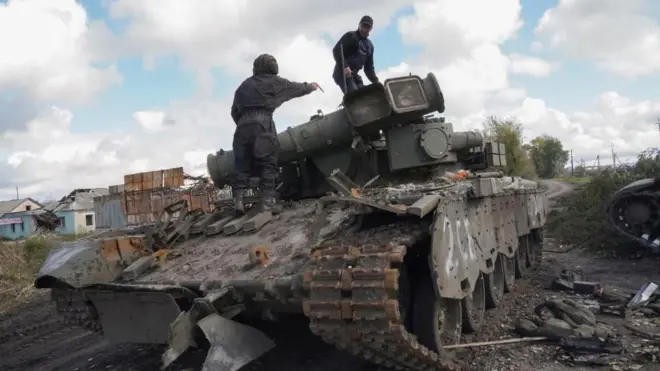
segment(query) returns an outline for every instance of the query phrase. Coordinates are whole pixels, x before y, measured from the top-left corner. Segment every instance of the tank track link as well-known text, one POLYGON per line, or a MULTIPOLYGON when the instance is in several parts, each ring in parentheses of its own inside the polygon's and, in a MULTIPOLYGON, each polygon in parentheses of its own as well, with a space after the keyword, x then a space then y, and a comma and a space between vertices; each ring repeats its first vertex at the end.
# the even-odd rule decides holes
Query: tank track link
POLYGON ((326 342, 340 349, 362 357, 371 363, 398 370, 453 371, 464 370, 462 365, 445 352, 441 354, 420 344, 415 336, 406 329, 399 302, 399 277, 406 250, 421 238, 421 228, 411 223, 395 224, 355 233, 325 242, 312 253, 311 263, 304 274, 304 280, 309 289, 308 295, 303 302, 303 312, 309 318, 311 331, 326 342))
POLYGON ((85 300, 83 293, 78 291, 65 289, 51 289, 51 298, 55 305, 57 313, 62 316, 65 324, 77 326, 99 334, 103 333, 102 327, 95 309, 92 305, 85 300))

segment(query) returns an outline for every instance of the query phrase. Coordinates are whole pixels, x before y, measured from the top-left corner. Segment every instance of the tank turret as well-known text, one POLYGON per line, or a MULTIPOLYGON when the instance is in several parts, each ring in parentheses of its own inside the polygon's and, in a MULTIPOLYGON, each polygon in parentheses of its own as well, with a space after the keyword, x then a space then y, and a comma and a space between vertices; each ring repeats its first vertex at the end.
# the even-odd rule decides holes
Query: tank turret
MULTIPOLYGON (((377 176, 381 179, 403 178, 406 172, 427 168, 467 168, 486 165, 487 157, 483 149, 484 139, 481 133, 472 131, 455 132, 452 125, 439 118, 426 117, 429 113, 444 112, 445 104, 443 94, 434 75, 430 73, 423 79, 415 75, 393 78, 364 88, 345 96, 342 108, 326 115, 319 112, 306 123, 288 128, 277 135, 280 147, 279 162, 281 169, 280 194, 293 198, 315 197, 328 191, 325 179, 336 171, 340 171, 357 184, 363 184, 377 176)), ((216 186, 221 188, 229 184, 234 171, 234 152, 221 150, 207 156, 207 166, 209 173, 216 186)))

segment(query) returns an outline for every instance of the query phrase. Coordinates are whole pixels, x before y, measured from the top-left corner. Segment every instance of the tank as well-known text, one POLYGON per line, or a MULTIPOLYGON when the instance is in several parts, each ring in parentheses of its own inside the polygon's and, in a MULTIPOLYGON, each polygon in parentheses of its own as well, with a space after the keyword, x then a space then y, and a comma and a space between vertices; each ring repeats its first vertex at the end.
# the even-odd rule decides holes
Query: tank
MULTIPOLYGON (((165 367, 186 351, 208 340, 209 348, 203 370, 237 370, 276 346, 251 318, 279 319, 283 313, 307 317, 311 331, 328 343, 380 365, 401 370, 459 370, 465 367, 446 346, 458 343, 463 333, 478 332, 483 324, 485 310, 503 305, 517 280, 531 273, 540 260, 547 212, 547 196, 535 182, 503 175, 499 168, 506 165, 506 148, 500 143, 486 142, 479 132, 453 130, 453 125, 437 115, 445 111, 444 96, 433 73, 423 78, 414 75, 392 78, 360 89, 343 97, 343 108, 326 115, 320 111, 307 122, 279 133, 280 153, 279 201, 284 211, 277 215, 259 211, 257 189, 246 200, 248 214, 238 217, 232 212, 230 195, 217 201, 213 213, 189 212, 185 202, 171 206, 161 222, 129 230, 103 233, 90 238, 61 244, 51 252, 34 281, 37 288, 50 289, 59 312, 69 323, 96 331, 112 342, 168 344, 162 361, 165 367)), ((234 170, 232 152, 221 150, 207 157, 209 175, 217 188, 228 189, 234 170)))
POLYGON ((607 204, 606 212, 609 221, 618 233, 654 253, 660 253, 660 218, 659 214, 660 178, 648 178, 635 181, 625 186, 614 193, 607 204))

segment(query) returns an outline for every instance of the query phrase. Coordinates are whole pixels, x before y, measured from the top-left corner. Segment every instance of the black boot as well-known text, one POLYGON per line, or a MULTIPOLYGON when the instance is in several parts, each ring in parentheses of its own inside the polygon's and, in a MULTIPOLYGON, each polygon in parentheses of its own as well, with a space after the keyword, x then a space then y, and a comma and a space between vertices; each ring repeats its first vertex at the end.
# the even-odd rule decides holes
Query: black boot
POLYGON ((245 212, 244 200, 245 190, 243 189, 234 189, 236 190, 232 190, 234 205, 235 212, 239 215, 243 215, 245 212))
POLYGON ((279 214, 283 211, 282 206, 277 204, 274 191, 266 190, 262 190, 260 202, 261 206, 261 209, 264 213, 269 211, 273 214, 279 214))

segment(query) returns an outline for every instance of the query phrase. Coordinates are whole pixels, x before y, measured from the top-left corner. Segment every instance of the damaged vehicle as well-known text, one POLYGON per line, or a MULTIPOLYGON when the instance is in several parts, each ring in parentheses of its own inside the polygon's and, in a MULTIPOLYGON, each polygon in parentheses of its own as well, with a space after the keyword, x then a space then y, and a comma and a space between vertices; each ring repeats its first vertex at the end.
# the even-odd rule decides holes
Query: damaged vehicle
MULTIPOLYGON (((152 225, 128 230, 108 232, 86 239, 62 244, 53 250, 41 268, 35 283, 37 288, 50 288, 58 310, 69 322, 103 334, 109 341, 129 343, 158 343, 170 346, 162 357, 164 368, 187 350, 206 341, 210 344, 203 370, 237 370, 276 346, 263 332, 240 319, 255 316, 277 319, 277 313, 295 313, 308 318, 310 330, 328 343, 380 365, 401 370, 460 370, 463 366, 444 345, 459 343, 462 333, 480 331, 486 309, 502 306, 517 279, 531 273, 540 260, 547 212, 547 196, 535 182, 505 175, 497 169, 507 164, 504 145, 485 141, 480 132, 457 131, 442 118, 427 115, 445 112, 444 97, 434 74, 422 78, 414 75, 393 78, 362 88, 343 97, 343 108, 328 114, 318 113, 308 122, 279 133, 280 182, 278 190, 284 212, 277 215, 260 211, 257 188, 245 200, 252 207, 245 216, 235 217, 230 196, 217 202, 212 213, 191 212, 185 201, 169 205, 163 219, 152 225)), ((233 173, 233 152, 221 150, 208 156, 207 168, 215 186, 223 190, 233 173)))
POLYGON ((609 200, 606 211, 608 220, 618 233, 656 254, 660 254, 660 199, 659 195, 660 189, 660 178, 648 178, 635 181, 616 191, 609 200))

